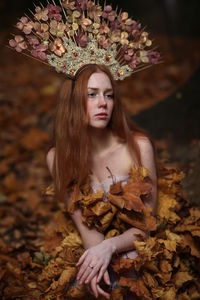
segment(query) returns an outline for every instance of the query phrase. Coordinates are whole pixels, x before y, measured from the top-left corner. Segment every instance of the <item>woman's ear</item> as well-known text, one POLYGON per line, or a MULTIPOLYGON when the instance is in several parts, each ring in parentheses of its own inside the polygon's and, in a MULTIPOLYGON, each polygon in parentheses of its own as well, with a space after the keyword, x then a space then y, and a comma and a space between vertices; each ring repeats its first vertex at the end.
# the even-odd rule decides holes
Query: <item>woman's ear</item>
POLYGON ((51 148, 48 152, 46 156, 46 160, 49 171, 52 176, 53 172, 53 167, 55 155, 55 147, 54 147, 52 148, 51 148))

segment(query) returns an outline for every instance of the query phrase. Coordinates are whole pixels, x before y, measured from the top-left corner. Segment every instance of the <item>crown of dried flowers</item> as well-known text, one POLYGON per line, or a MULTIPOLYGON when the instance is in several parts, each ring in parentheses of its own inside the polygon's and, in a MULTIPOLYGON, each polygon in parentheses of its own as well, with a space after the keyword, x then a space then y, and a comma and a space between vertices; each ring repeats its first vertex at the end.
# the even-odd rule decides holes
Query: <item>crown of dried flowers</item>
POLYGON ((22 17, 16 25, 17 28, 23 32, 19 35, 15 35, 9 42, 10 47, 15 48, 16 51, 35 58, 49 65, 54 67, 56 71, 65 73, 70 78, 74 78, 78 70, 85 65, 93 63, 106 65, 110 70, 115 80, 123 79, 133 73, 158 62, 160 56, 158 52, 151 48, 152 42, 149 38, 149 34, 141 28, 141 24, 130 18, 127 12, 117 12, 117 9, 113 10, 112 6, 104 4, 103 7, 91 0, 59 0, 59 6, 52 0, 52 3, 48 3, 47 6, 40 5, 35 7, 35 12, 31 12, 33 17, 32 19, 26 15, 22 17))

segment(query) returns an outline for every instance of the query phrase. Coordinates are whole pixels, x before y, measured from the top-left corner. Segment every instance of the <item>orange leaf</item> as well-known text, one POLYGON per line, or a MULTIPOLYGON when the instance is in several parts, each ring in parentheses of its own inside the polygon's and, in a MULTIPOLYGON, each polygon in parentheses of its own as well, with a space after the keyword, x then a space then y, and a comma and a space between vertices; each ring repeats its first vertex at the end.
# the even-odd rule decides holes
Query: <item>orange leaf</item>
POLYGON ((123 209, 124 205, 124 201, 122 197, 121 196, 113 195, 109 193, 108 196, 108 201, 109 201, 114 205, 121 209, 123 209))
POLYGON ((137 212, 142 212, 143 208, 144 208, 144 204, 140 198, 141 197, 136 196, 132 193, 128 192, 125 192, 123 195, 123 199, 125 200, 125 204, 124 207, 128 210, 133 210, 137 212))

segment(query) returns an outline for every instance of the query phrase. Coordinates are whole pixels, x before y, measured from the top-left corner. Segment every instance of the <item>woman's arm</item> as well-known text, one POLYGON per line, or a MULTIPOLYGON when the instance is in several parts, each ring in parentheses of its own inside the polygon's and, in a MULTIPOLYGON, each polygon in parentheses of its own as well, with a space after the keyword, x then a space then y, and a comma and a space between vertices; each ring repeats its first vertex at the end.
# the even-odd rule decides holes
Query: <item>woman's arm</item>
MULTIPOLYGON (((155 160, 153 147, 150 141, 147 137, 138 137, 137 142, 139 146, 141 154, 141 160, 142 166, 143 166, 148 169, 149 173, 150 180, 152 185, 152 189, 150 197, 145 201, 145 205, 151 208, 152 209, 152 213, 154 216, 156 212, 157 200, 157 178, 155 160)), ((137 235, 139 234, 143 236, 144 236, 148 235, 142 231, 136 228, 131 228, 120 235, 106 240, 102 243, 111 243, 114 247, 118 253, 126 251, 133 249, 133 241, 137 239, 137 235)))
POLYGON ((139 146, 141 154, 141 160, 142 166, 143 166, 148 169, 149 173, 150 181, 151 179, 152 188, 151 197, 149 198, 145 201, 145 205, 151 208, 152 210, 152 214, 155 215, 157 206, 157 177, 156 166, 154 150, 152 144, 148 138, 146 137, 138 137, 137 140, 137 142, 139 146))
MULTIPOLYGON (((84 247, 87 249, 92 246, 96 245, 104 240, 104 235, 96 230, 94 229, 89 229, 82 221, 82 214, 80 209, 76 209, 73 214, 70 214, 70 215, 76 226, 80 234, 83 241, 84 247)), ((47 165, 49 169, 51 176, 53 173, 53 163, 55 155, 55 148, 51 148, 48 152, 46 157, 47 165)), ((71 200, 68 194, 66 194, 65 197, 64 201, 67 207, 69 206, 71 200)))
MULTIPOLYGON (((70 214, 70 215, 78 230, 81 236, 85 249, 88 249, 95 246, 96 245, 100 244, 104 239, 104 235, 94 229, 89 229, 82 221, 82 214, 80 209, 76 209, 73 214, 70 214)), ((109 294, 104 291, 100 287, 97 282, 97 275, 92 277, 92 281, 88 283, 92 292, 97 298, 99 294, 100 294, 107 298, 109 298, 109 294)), ((48 152, 46 158, 47 165, 51 175, 53 175, 53 165, 55 154, 55 148, 51 148, 48 152)), ((110 280, 109 275, 107 270, 106 269, 103 275, 104 281, 108 284, 110 284, 110 280)), ((68 194, 66 194, 64 201, 65 201, 67 208, 69 205, 71 200, 68 194)), ((91 268, 87 271, 91 272, 91 268)))

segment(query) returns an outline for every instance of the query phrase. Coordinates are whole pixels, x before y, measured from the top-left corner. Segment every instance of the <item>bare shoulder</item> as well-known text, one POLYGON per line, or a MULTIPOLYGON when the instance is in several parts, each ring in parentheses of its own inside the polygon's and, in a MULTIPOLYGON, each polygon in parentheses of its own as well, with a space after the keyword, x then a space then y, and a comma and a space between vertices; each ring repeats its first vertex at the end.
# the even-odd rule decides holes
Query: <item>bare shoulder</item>
POLYGON ((141 161, 142 165, 148 169, 152 178, 156 178, 156 174, 155 157, 154 148, 150 139, 146 136, 137 136, 136 138, 135 136, 135 141, 136 141, 139 147, 141 157, 141 161))
POLYGON ((140 148, 141 151, 153 151, 153 147, 151 142, 149 138, 147 136, 143 135, 139 135, 135 137, 135 140, 140 148))
POLYGON ((55 147, 54 147, 52 148, 48 151, 48 152, 46 156, 46 160, 48 168, 51 174, 52 174, 54 160, 55 154, 55 147))

